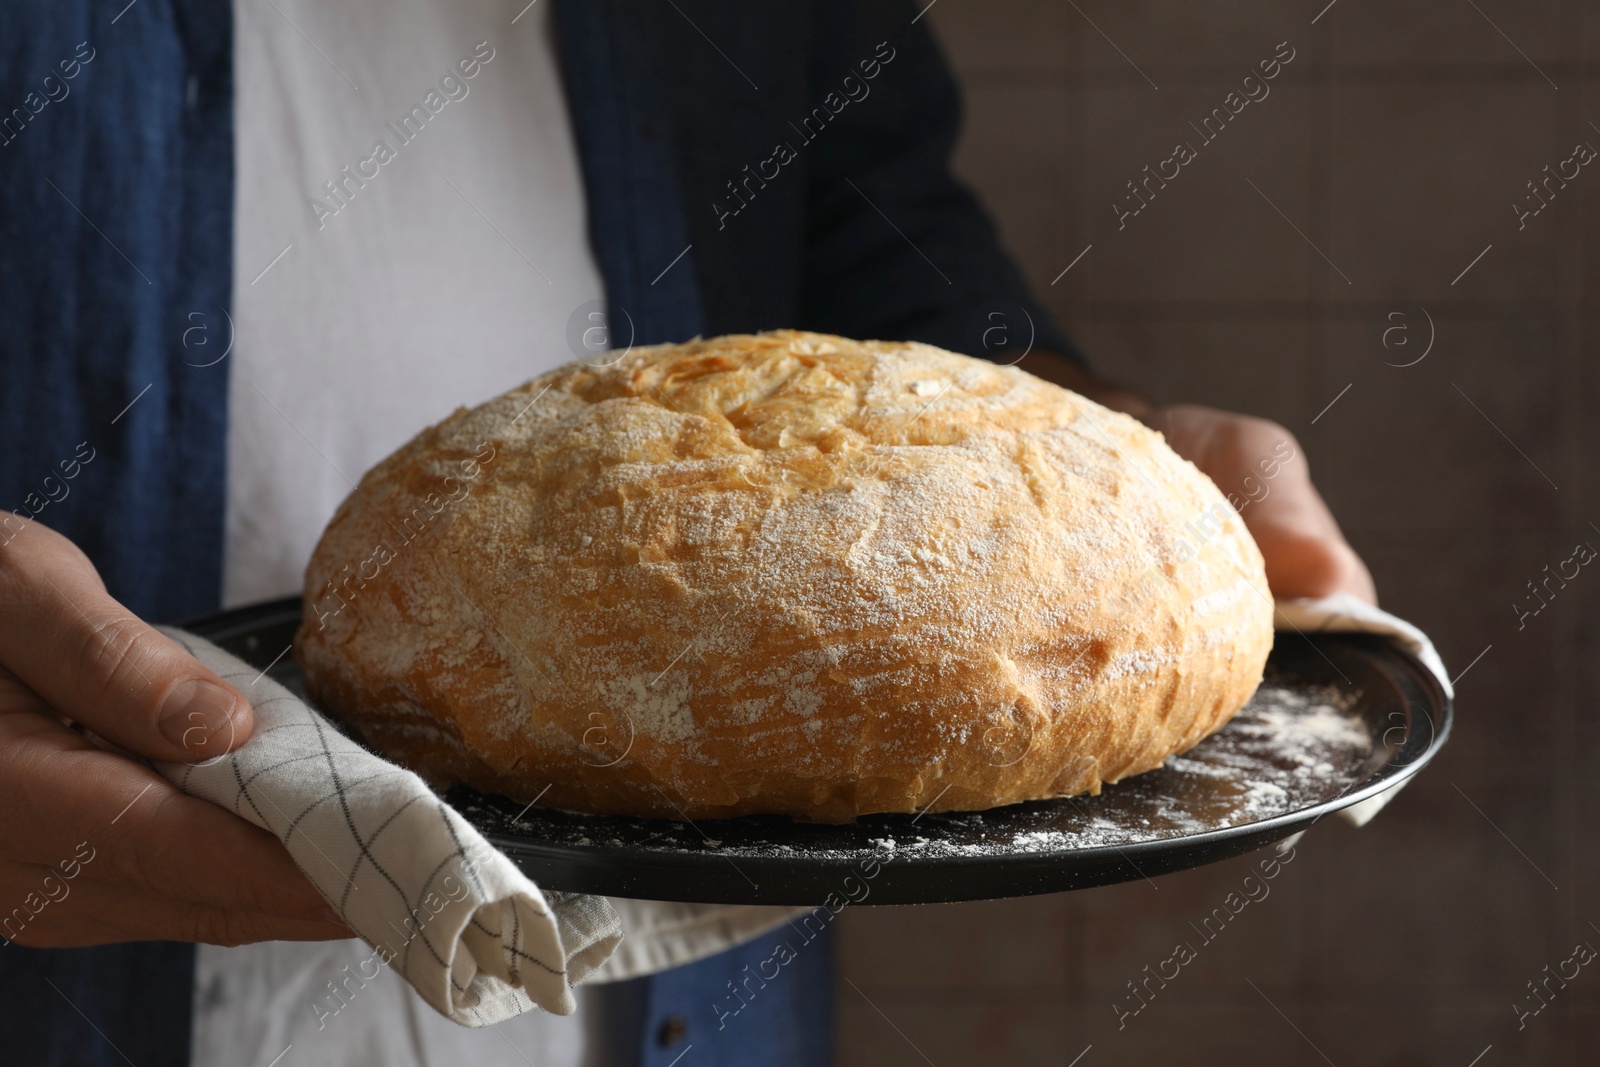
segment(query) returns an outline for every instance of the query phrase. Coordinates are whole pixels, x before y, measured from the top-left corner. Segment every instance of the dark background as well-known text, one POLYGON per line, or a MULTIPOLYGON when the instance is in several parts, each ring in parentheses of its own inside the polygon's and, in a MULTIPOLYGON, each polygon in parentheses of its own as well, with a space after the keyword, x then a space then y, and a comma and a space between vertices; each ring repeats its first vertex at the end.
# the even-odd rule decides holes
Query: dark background
POLYGON ((1586 167, 1520 232, 1510 203, 1582 141, 1600 148, 1600 6, 1563 0, 1495 0, 1219 2, 1068 0, 938 0, 928 16, 962 79, 969 113, 958 168, 986 200, 1028 276, 1101 371, 1165 402, 1194 401, 1273 417, 1301 439, 1319 485, 1375 576, 1382 604, 1430 632, 1454 676, 1488 650, 1459 681, 1457 733, 1439 760, 1367 828, 1319 824, 1260 904, 1252 904, 1120 1033, 1111 1002, 1241 881, 1251 857, 1157 880, 1065 895, 963 906, 846 911, 840 989, 842 1065, 1042 1065, 1090 1067, 1156 1063, 1453 1065, 1588 1064, 1600 1043, 1600 961, 1586 968, 1519 1032, 1512 1005, 1581 941, 1600 947, 1595 840, 1597 739, 1590 698, 1600 680, 1600 568, 1587 568, 1520 631, 1514 605, 1582 540, 1600 549, 1600 501, 1592 487, 1597 381, 1583 358, 1597 327, 1600 161, 1586 167), (1153 165, 1283 40, 1297 52, 1264 101, 1251 104, 1120 233, 1110 203, 1146 163, 1153 165))

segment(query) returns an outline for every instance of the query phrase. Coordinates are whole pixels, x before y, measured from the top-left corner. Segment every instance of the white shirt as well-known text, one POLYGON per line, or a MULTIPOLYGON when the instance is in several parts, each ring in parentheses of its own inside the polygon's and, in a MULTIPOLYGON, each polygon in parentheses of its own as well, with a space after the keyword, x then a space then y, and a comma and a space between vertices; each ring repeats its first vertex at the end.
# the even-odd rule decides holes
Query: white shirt
POLYGON ((427 426, 577 357, 566 341, 569 317, 604 297, 602 282, 589 244, 583 188, 551 34, 548 3, 535 4, 513 25, 517 7, 502 0, 236 0, 236 225, 224 597, 229 605, 300 592, 304 567, 326 523, 362 473, 427 426))
MULTIPOLYGON (((323 528, 362 472, 459 405, 475 405, 575 356, 566 343, 568 318, 603 299, 602 283, 587 237, 585 200, 545 2, 526 9, 497 0, 236 0, 235 44, 236 197, 224 602, 231 605, 300 592, 304 567, 323 528)), ((465 1030, 430 1011, 387 969, 320 1028, 312 1004, 353 954, 367 954, 359 941, 199 949, 193 1063, 198 1067, 264 1066, 290 1046, 279 1067, 380 1064, 386 1067, 576 1065, 584 1043, 578 1021, 533 1012, 489 1030, 465 1030)))

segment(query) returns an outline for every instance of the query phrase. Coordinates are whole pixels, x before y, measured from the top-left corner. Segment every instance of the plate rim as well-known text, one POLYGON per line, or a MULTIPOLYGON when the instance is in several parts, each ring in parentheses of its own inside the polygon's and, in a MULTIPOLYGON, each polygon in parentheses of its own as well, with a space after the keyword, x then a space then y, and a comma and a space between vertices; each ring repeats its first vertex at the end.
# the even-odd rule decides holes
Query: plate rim
MULTIPOLYGON (((1421 690, 1421 701, 1403 693, 1407 711, 1407 737, 1385 762, 1340 794, 1297 809, 1250 822, 1174 836, 1079 848, 976 855, 949 854, 905 855, 901 849, 859 849, 832 856, 769 856, 540 841, 473 824, 484 837, 549 889, 622 896, 646 893, 650 899, 705 903, 808 905, 815 900, 782 891, 745 893, 705 887, 707 861, 723 860, 760 876, 840 880, 876 859, 880 872, 896 872, 862 901, 880 904, 952 902, 1065 891, 1172 873, 1240 855, 1310 828, 1326 816, 1403 785, 1428 765, 1447 741, 1453 727, 1453 701, 1437 678, 1411 650, 1381 634, 1341 631, 1277 631, 1278 635, 1298 636, 1314 647, 1330 638, 1376 660, 1392 675, 1397 664, 1421 690), (961 883, 1009 877, 1019 881, 1051 874, 1038 889, 1017 883, 1004 892, 967 892, 950 885, 945 893, 906 892, 906 883, 955 875, 961 883), (615 871, 621 858, 643 884, 626 894, 613 888, 624 879, 615 871), (575 870, 586 865, 608 871, 598 879, 613 886, 603 890, 579 884, 592 881, 575 870), (1088 874, 1082 885, 1074 885, 1063 864, 1088 874), (1426 739, 1418 740, 1418 713, 1428 726, 1426 739), (1102 877, 1120 867, 1132 868, 1127 877, 1102 877), (1152 865, 1147 873, 1137 860, 1152 865)), ((303 618, 302 597, 289 596, 203 613, 175 624, 215 642, 303 618)), ((625 816, 638 821, 684 826, 683 820, 625 816)), ((444 795, 463 790, 488 798, 494 796, 460 785, 444 795)), ((738 820, 702 820, 711 827, 738 820)), ((1029 803, 1053 803, 1074 798, 1054 798, 1029 803)))

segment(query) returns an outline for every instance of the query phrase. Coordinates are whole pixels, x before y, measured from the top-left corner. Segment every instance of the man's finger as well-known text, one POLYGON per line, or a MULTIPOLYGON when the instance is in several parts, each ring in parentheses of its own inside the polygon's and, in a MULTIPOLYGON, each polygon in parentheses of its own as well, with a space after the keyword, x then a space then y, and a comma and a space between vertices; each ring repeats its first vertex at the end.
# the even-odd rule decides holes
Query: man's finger
POLYGON ((0 715, 0 783, 5 789, 4 809, 13 832, 6 838, 1 868, 24 906, 1 933, 24 944, 69 945, 133 939, 167 938, 229 944, 268 939, 330 939, 352 935, 275 837, 211 803, 183 794, 144 765, 89 745, 77 733, 42 715, 15 709, 0 715))
MULTIPOLYGON (((77 857, 86 879, 182 902, 306 921, 338 918, 277 837, 219 806, 185 794, 141 764, 91 747, 61 747, 46 752, 43 738, 32 744, 44 753, 26 761, 14 761, 0 770, 38 803, 23 802, 13 814, 22 825, 43 827, 54 824, 71 826, 72 841, 83 842, 77 854, 55 855, 63 846, 34 839, 18 859, 47 865, 77 857), (60 786, 66 782, 76 783, 69 793, 60 786)), ((330 862, 317 876, 326 887, 345 887, 345 874, 330 862)), ((253 790, 257 803, 271 804, 265 794, 253 790)), ((64 740, 74 738, 70 731, 54 727, 64 740)))
MULTIPOLYGON (((275 836, 209 802, 169 790, 156 802, 136 804, 120 822, 121 834, 108 836, 108 848, 120 873, 150 891, 166 897, 231 910, 243 910, 298 920, 337 919, 328 903, 275 836)), ((335 899, 352 887, 344 870, 314 852, 310 865, 335 899)), ((271 805, 265 794, 255 793, 255 802, 271 805)))
POLYGON ((26 947, 63 948, 135 940, 166 940, 198 942, 229 946, 271 940, 315 941, 348 939, 356 936, 347 927, 329 921, 288 919, 278 916, 193 904, 79 879, 75 882, 59 882, 57 892, 63 894, 23 920, 13 914, 9 925, 0 925, 0 936, 26 947))
POLYGON ((1160 409, 1152 424, 1166 435, 1175 449, 1198 466, 1236 506, 1263 555, 1268 582, 1275 597, 1320 597, 1343 591, 1376 604, 1375 586, 1365 565, 1345 539, 1335 519, 1312 482, 1304 451, 1285 428, 1269 421, 1193 405, 1176 405, 1160 409))
POLYGON ((1301 465, 1299 470, 1285 470, 1262 500, 1245 504, 1242 516, 1263 555, 1268 581, 1275 597, 1320 597, 1343 591, 1375 604, 1377 592, 1367 567, 1345 540, 1335 519, 1301 465))
POLYGON ((1268 581, 1275 598, 1317 598, 1345 591, 1376 605, 1375 586, 1369 572, 1356 553, 1342 539, 1306 534, 1303 530, 1266 523, 1258 523, 1250 527, 1265 560, 1268 581))
POLYGON ((0 550, 0 619, 0 661, 55 708, 116 745, 149 758, 170 761, 193 761, 220 755, 242 744, 250 735, 253 713, 243 696, 179 646, 136 617, 108 594, 89 560, 65 538, 31 522, 0 550))

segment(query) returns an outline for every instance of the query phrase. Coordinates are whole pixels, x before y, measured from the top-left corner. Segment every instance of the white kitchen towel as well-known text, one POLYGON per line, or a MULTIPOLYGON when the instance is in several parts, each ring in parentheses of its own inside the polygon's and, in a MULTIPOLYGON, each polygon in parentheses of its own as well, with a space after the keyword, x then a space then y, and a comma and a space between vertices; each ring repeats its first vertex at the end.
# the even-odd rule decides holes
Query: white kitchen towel
POLYGON ((249 698, 256 713, 252 738, 229 755, 197 764, 160 763, 155 768, 183 791, 225 807, 281 839, 298 865, 349 926, 432 1007, 463 1026, 491 1025, 537 1007, 568 1015, 576 1008, 573 988, 611 955, 622 938, 622 925, 608 899, 542 891, 413 773, 363 750, 283 686, 202 638, 173 628, 162 630, 249 698))
MULTIPOLYGON (((1413 624, 1349 594, 1339 593, 1325 598, 1277 600, 1275 607, 1275 627, 1308 634, 1318 632, 1363 632, 1387 635, 1407 648, 1436 676, 1447 698, 1453 698, 1453 687, 1442 661, 1429 638, 1413 624)), ((1405 782, 1342 810, 1340 816, 1356 826, 1366 825, 1403 787, 1405 782)))
POLYGON ((589 981, 596 983, 620 980, 670 969, 702 959, 751 940, 801 916, 815 913, 817 907, 720 905, 616 898, 608 898, 621 918, 626 937, 615 953, 597 969, 589 981))

